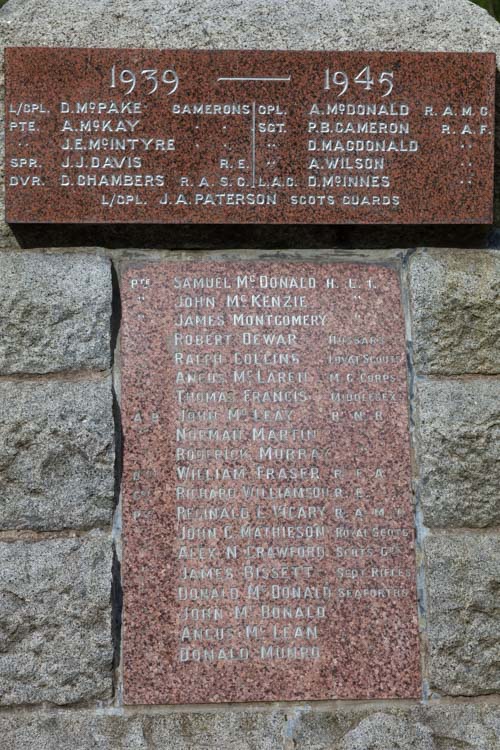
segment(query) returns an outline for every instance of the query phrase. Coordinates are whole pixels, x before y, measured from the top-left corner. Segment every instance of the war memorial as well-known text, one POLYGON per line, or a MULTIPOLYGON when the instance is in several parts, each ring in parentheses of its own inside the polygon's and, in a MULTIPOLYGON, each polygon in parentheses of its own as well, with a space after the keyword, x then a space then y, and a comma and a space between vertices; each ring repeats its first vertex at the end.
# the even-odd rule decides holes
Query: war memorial
POLYGON ((0 10, 3 63, 2 214, 0 240, 0 747, 22 750, 500 750, 500 461, 500 244, 495 103, 500 24, 468 0, 262 2, 93 0, 71 5, 54 0, 9 0, 0 10))

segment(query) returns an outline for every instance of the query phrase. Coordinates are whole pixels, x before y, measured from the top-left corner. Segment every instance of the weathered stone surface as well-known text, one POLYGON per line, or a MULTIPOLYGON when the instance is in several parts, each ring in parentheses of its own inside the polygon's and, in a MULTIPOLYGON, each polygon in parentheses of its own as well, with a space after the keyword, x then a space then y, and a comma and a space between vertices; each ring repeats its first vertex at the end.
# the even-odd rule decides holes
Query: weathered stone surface
POLYGON ((95 256, 79 254, 18 253, 0 253, 0 374, 25 373, 42 373, 83 369, 104 369, 110 366, 110 323, 112 290, 109 260, 95 256))
POLYGON ((369 709, 365 707, 325 711, 297 710, 287 713, 288 718, 285 736, 290 744, 285 746, 284 750, 290 747, 313 750, 500 750, 500 709, 496 706, 464 704, 457 705, 419 706, 401 708, 369 709))
POLYGON ((111 667, 112 657, 110 596, 112 547, 109 535, 94 531, 89 537, 0 543, 0 704, 7 705, 47 701, 59 704, 108 697, 111 691, 111 667))
POLYGON ((39 748, 45 750, 156 750, 252 750, 285 750, 283 739, 284 716, 281 712, 252 710, 247 711, 194 712, 185 712, 160 716, 147 716, 139 714, 135 716, 97 716, 89 712, 74 712, 69 716, 61 712, 0 716, 0 730, 9 750, 34 750, 39 748))
POLYGON ((414 713, 415 717, 431 729, 435 744, 436 750, 500 750, 500 707, 486 704, 457 704, 420 707, 414 713))
POLYGON ((112 514, 114 490, 114 431, 111 384, 108 378, 102 381, 89 381, 32 383, 21 381, 0 383, 0 529, 38 529, 85 528, 109 522, 112 514))
POLYGON ((425 541, 428 600, 428 631, 431 687, 443 694, 458 695, 478 695, 498 692, 500 688, 500 547, 497 535, 454 535, 432 534, 425 541))
POLYGON ((461 704, 454 706, 413 707, 380 709, 356 708, 332 710, 294 709, 283 711, 250 708, 237 711, 226 709, 218 711, 185 711, 160 715, 145 715, 139 712, 116 715, 83 711, 44 711, 32 713, 2 714, 0 718, 0 732, 9 750, 96 750, 200 750, 320 750, 500 750, 500 709, 494 706, 461 704))
POLYGON ((419 251, 411 257, 409 268, 414 356, 417 372, 425 374, 462 374, 475 373, 488 374, 500 372, 500 348, 498 344, 498 332, 500 328, 500 253, 493 251, 465 250, 445 250, 419 251))
POLYGON ((466 0, 441 0, 437 3, 426 0, 345 0, 341 4, 335 0, 293 0, 285 4, 277 0, 257 0, 251 3, 227 3, 222 0, 204 0, 194 3, 190 0, 112 0, 104 5, 94 0, 84 0, 76 9, 57 0, 45 0, 41 3, 23 0, 9 0, 2 12, 2 32, 6 44, 20 43, 57 44, 64 46, 109 46, 109 24, 113 23, 113 42, 115 46, 227 48, 283 48, 291 46, 298 49, 356 49, 489 50, 500 44, 500 32, 494 19, 466 0))
POLYGON ((424 726, 422 719, 413 715, 411 710, 398 711, 388 707, 386 711, 366 709, 330 711, 297 711, 293 718, 288 718, 287 726, 288 734, 293 739, 294 747, 314 750, 435 750, 430 729, 424 726))
MULTIPOLYGON (((250 3, 228 3, 223 0, 126 0, 110 0, 105 3, 89 0, 74 4, 62 3, 57 0, 10 0, 0 11, 0 37, 6 45, 113 46, 176 48, 337 49, 460 51, 500 51, 500 27, 491 16, 468 0, 310 0, 291 0, 285 3, 280 0, 255 0, 250 3)), ((0 222, 0 245, 17 247, 17 241, 9 227, 0 222)), ((3 184, 2 166, 0 161, 0 184, 3 184)), ((401 235, 402 241, 409 232, 406 228, 401 235)))
POLYGON ((185 750, 203 747, 224 748, 234 748, 234 750, 273 750, 282 746, 283 718, 282 712, 261 712, 252 710, 247 712, 209 714, 205 713, 178 714, 162 717, 156 717, 145 725, 153 747, 159 750, 167 746, 176 750, 185 750))
POLYGON ((418 386, 418 419, 419 488, 425 523, 430 526, 447 527, 482 527, 499 524, 500 520, 500 504, 498 500, 498 488, 500 484, 500 380, 487 380, 455 381, 436 381, 420 382, 418 386))
POLYGON ((410 718, 390 715, 380 712, 363 719, 356 727, 348 732, 339 745, 339 750, 386 750, 390 748, 394 750, 434 750, 434 746, 431 731, 419 723, 411 720, 410 718))
MULTIPOLYGON (((310 750, 359 750, 360 747, 372 750, 379 750, 381 741, 383 750, 399 750, 401 746, 393 744, 397 737, 401 738, 401 726, 404 726, 408 736, 408 741, 414 741, 416 735, 409 721, 410 711, 396 711, 388 707, 386 711, 368 709, 364 707, 357 709, 343 709, 328 711, 312 711, 299 708, 287 713, 286 738, 293 743, 293 747, 310 750), (363 742, 373 742, 364 746, 363 742)), ((404 749, 412 747, 409 745, 401 745, 404 749)))

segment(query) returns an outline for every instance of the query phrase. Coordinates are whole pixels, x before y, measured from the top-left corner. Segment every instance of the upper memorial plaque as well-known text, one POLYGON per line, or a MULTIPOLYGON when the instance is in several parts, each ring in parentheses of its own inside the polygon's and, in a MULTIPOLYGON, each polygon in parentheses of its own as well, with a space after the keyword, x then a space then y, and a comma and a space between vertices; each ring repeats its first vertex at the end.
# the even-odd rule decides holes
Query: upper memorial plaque
POLYGON ((387 224, 488 223, 492 221, 495 57, 493 53, 321 52, 10 48, 6 53, 7 222, 116 223, 276 223, 387 224))

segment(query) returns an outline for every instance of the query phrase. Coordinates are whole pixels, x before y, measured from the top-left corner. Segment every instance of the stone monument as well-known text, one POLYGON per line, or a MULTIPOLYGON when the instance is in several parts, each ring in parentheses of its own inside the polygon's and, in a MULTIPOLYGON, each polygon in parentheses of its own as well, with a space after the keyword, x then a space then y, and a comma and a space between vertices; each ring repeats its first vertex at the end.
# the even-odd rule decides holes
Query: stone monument
POLYGON ((226 4, 116 0, 72 6, 9 0, 0 12, 5 51, 5 205, 0 234, 0 381, 1 599, 0 724, 6 747, 16 750, 210 748, 349 750, 500 750, 498 425, 500 421, 498 327, 500 318, 494 122, 495 54, 500 51, 500 26, 468 0, 226 4))

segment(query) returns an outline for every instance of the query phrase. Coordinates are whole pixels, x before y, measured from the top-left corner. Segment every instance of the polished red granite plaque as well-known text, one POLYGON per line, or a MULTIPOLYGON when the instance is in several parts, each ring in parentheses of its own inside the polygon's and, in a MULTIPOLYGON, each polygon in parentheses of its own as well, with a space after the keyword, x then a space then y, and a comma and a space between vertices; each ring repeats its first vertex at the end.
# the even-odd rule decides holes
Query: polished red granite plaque
POLYGON ((6 201, 8 222, 105 223, 226 223, 389 224, 490 223, 492 219, 495 64, 494 53, 213 51, 122 49, 11 48, 6 50, 6 201))
POLYGON ((128 268, 122 279, 122 414, 124 433, 123 510, 124 536, 123 575, 124 597, 123 656, 124 695, 126 704, 163 704, 327 699, 419 697, 420 690, 414 535, 410 480, 410 460, 404 328, 397 271, 384 266, 301 262, 209 262, 164 262, 128 268))

